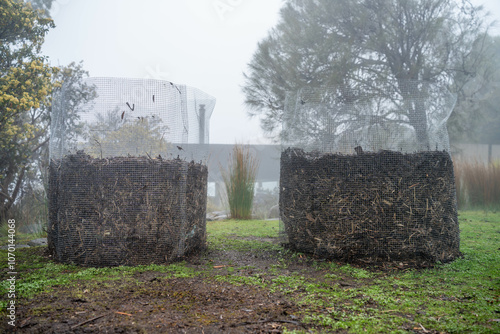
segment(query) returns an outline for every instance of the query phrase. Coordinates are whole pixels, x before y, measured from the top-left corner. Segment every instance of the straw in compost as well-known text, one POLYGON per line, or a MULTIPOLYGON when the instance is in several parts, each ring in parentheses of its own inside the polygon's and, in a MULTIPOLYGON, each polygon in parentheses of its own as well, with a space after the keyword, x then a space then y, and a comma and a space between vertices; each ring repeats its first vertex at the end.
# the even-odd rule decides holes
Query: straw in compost
POLYGON ((290 248, 326 257, 353 261, 361 259, 366 263, 409 259, 448 262, 459 256, 459 234, 454 183, 453 165, 449 153, 442 151, 433 151, 414 153, 403 153, 385 150, 376 153, 359 151, 357 155, 326 154, 317 152, 306 153, 302 149, 288 148, 281 153, 280 199, 281 217, 290 248))
POLYGON ((207 175, 207 166, 178 159, 167 160, 144 157, 118 157, 103 159, 93 158, 81 152, 65 156, 62 160, 52 160, 50 166, 49 209, 49 247, 56 259, 63 262, 94 266, 132 265, 171 262, 186 254, 204 249, 206 240, 205 210, 207 175))

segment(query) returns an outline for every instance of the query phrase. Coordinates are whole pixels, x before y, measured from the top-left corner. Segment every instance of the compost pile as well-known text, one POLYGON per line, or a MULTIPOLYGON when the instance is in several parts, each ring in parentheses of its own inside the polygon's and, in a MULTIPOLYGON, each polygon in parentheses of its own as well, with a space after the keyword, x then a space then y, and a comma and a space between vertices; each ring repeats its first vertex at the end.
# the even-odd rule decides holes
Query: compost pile
POLYGON ((288 243, 291 248, 325 257, 350 261, 359 260, 366 263, 398 260, 435 261, 448 262, 460 256, 459 237, 453 167, 450 155, 444 151, 430 151, 415 153, 403 153, 385 150, 374 153, 362 153, 355 155, 346 155, 304 151, 297 148, 288 148, 281 153, 280 203, 281 217, 288 243))
POLYGON ((172 262, 185 255, 204 249, 206 244, 206 193, 208 171, 205 165, 179 159, 165 160, 160 157, 153 159, 149 157, 118 157, 99 159, 80 152, 64 156, 58 160, 51 160, 49 182, 49 224, 48 229, 49 249, 55 258, 61 262, 92 266, 133 265, 172 262))

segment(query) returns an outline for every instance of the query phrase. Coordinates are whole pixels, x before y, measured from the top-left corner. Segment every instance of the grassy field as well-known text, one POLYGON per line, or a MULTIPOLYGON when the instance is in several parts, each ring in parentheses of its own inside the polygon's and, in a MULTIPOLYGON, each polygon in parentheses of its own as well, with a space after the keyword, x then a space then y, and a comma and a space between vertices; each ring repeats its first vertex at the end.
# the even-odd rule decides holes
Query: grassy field
MULTIPOLYGON (((285 320, 275 321, 276 330, 285 333, 327 332, 376 333, 500 333, 500 212, 460 212, 461 250, 464 256, 456 261, 426 269, 373 268, 364 268, 343 263, 326 261, 283 249, 277 241, 278 221, 225 221, 208 223, 208 251, 193 262, 187 261, 164 266, 159 265, 107 268, 85 268, 54 263, 37 248, 16 250, 18 278, 16 286, 17 300, 27 308, 23 316, 39 319, 37 323, 44 323, 44 318, 54 317, 49 306, 39 302, 47 298, 66 298, 62 291, 66 291, 72 298, 92 300, 91 294, 101 294, 100 289, 117 286, 132 290, 141 288, 144 294, 151 293, 141 278, 148 273, 154 273, 167 283, 173 280, 195 281, 208 287, 223 286, 228 290, 234 288, 256 291, 263 296, 275 296, 290 306, 285 320), (38 300, 38 305, 30 304, 32 299, 38 300)), ((6 322, 7 251, 0 251, 2 309, 1 319, 6 322)), ((215 320, 206 315, 185 328, 191 329, 193 333, 204 326, 221 326, 219 318, 215 320)), ((265 323, 259 314, 252 322, 246 319, 241 327, 265 323)), ((199 310, 184 309, 185 317, 199 317, 199 310)), ((234 328, 239 328, 236 314, 231 318, 224 313, 224 319, 230 319, 234 328)), ((140 324, 138 312, 134 327, 140 324)), ((75 313, 75 309, 69 309, 67 314, 75 313)), ((129 318, 137 315, 133 309, 129 318)), ((221 309, 220 320, 225 311, 221 309)))

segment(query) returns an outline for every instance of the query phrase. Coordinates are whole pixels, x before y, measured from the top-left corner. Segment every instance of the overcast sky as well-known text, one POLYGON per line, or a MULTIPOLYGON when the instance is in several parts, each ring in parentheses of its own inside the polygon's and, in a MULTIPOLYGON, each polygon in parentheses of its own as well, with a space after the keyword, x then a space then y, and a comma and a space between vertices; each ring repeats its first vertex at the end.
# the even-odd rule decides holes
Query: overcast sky
MULTIPOLYGON (((282 0, 91 0, 54 0, 52 15, 57 27, 48 33, 43 51, 50 58, 52 65, 66 65, 73 61, 83 60, 85 69, 93 76, 102 76, 164 79, 179 84, 185 84, 202 90, 214 96, 217 101, 211 120, 210 142, 232 144, 236 142, 254 144, 267 143, 260 128, 258 119, 249 119, 241 90, 243 75, 259 42, 277 22, 282 0)), ((471 0, 475 5, 484 3, 495 19, 500 20, 500 0, 471 0)), ((494 33, 500 34, 498 27, 494 33)))

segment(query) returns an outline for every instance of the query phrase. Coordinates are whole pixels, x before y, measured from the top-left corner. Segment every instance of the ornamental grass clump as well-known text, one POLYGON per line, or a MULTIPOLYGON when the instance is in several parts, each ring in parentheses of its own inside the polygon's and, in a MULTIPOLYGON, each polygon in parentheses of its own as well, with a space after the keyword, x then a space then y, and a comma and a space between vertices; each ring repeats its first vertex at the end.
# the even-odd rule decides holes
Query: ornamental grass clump
POLYGON ((225 185, 230 213, 231 218, 236 219, 251 219, 252 215, 252 209, 254 196, 255 180, 259 164, 257 158, 251 154, 250 149, 241 145, 235 145, 229 160, 228 166, 225 171, 221 166, 221 172, 225 185))
POLYGON ((464 209, 470 209, 485 208, 498 209, 500 201, 500 163, 495 163, 485 164, 477 161, 473 162, 467 161, 457 161, 455 170, 457 187, 457 193, 459 208, 464 209))

